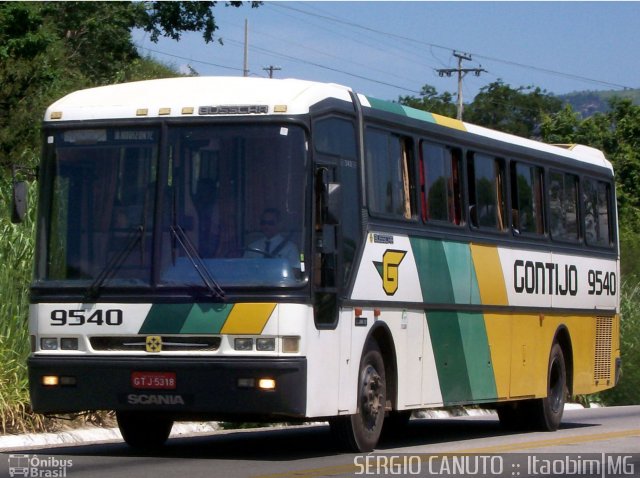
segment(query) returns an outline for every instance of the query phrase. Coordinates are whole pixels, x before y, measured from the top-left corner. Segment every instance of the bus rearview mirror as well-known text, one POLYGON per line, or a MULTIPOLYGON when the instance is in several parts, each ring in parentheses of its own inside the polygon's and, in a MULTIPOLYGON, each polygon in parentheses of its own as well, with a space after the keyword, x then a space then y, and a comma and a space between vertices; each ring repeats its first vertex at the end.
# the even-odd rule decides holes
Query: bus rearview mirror
POLYGON ((24 181, 17 181, 13 184, 12 207, 11 219, 12 223, 21 223, 25 218, 27 210, 27 201, 28 193, 27 183, 24 181))

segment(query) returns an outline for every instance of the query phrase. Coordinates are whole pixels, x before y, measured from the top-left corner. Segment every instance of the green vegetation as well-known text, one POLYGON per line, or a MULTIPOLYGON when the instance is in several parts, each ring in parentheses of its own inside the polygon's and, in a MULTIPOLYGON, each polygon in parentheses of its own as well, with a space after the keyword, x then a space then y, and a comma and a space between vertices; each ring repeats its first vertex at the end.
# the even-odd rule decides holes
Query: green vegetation
MULTIPOLYGON (((19 430, 42 426, 42 418, 28 413, 28 385, 25 369, 26 361, 29 351, 29 342, 27 326, 28 314, 28 290, 26 286, 29 282, 32 268, 33 242, 33 223, 34 207, 31 208, 24 224, 17 226, 10 223, 9 216, 9 207, 2 207, 0 218, 0 232, 2 239, 0 243, 0 290, 2 290, 2 301, 0 301, 0 430, 19 430)), ((5 179, 0 182, 0 203, 4 206, 10 203, 11 184, 5 179)))
POLYGON ((575 112, 579 113, 584 118, 588 117, 596 113, 605 113, 610 111, 610 101, 615 98, 620 99, 630 99, 634 105, 640 105, 640 89, 630 89, 621 91, 589 91, 575 92, 559 96, 562 101, 569 104, 575 112))
POLYGON ((621 340, 622 374, 619 384, 614 388, 599 394, 597 401, 610 405, 628 405, 640 403, 640 369, 638 365, 640 361, 640 282, 635 279, 623 281, 621 292, 621 314, 623 318, 621 322, 621 340))

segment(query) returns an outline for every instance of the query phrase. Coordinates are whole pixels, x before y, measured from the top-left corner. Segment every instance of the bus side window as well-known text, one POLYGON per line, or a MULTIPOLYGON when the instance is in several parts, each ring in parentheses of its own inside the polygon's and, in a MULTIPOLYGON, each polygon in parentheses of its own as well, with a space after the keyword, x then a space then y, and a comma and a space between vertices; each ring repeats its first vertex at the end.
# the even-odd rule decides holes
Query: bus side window
POLYGON ((519 162, 511 162, 511 171, 512 225, 515 233, 534 234, 541 235, 545 233, 543 206, 543 169, 539 167, 526 164, 519 162))
POLYGON ((578 180, 577 176, 554 171, 549 172, 549 184, 548 188, 550 231, 552 239, 561 241, 574 242, 578 242, 580 230, 578 226, 578 180))
POLYGON ((505 201, 504 160, 480 153, 468 152, 467 157, 467 166, 469 197, 469 218, 473 226, 481 229, 505 231, 505 201))
POLYGON ((457 225, 461 225, 462 200, 460 182, 460 162, 461 153, 459 149, 423 142, 421 148, 424 188, 422 201, 425 208, 423 214, 427 220, 442 221, 457 225))
POLYGON ((412 139, 370 128, 367 132, 366 147, 367 191, 370 213, 408 220, 413 218, 417 209, 414 202, 415 178, 413 177, 412 146, 412 139))
POLYGON ((584 213, 584 226, 586 243, 593 246, 608 247, 611 245, 612 241, 610 214, 611 208, 611 189, 610 185, 604 182, 591 179, 584 179, 582 182, 582 201, 584 213))

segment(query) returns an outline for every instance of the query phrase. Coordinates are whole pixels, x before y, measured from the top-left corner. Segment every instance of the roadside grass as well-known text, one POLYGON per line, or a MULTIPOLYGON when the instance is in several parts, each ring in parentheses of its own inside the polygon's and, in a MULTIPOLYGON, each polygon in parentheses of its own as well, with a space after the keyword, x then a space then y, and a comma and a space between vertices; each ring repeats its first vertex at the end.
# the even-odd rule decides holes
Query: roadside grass
MULTIPOLYGON (((28 288, 32 270, 33 246, 33 230, 35 207, 30 207, 28 216, 23 224, 14 225, 10 221, 11 195, 11 181, 5 177, 0 183, 0 271, 0 433, 31 431, 44 428, 46 419, 30 412, 26 363, 30 348, 28 330, 28 288)), ((34 198, 35 189, 32 185, 30 200, 34 198)))
POLYGON ((631 276, 622 282, 621 289, 621 324, 620 331, 622 370, 619 383, 613 388, 597 395, 597 400, 604 404, 612 406, 619 405, 632 405, 640 403, 640 279, 631 276))

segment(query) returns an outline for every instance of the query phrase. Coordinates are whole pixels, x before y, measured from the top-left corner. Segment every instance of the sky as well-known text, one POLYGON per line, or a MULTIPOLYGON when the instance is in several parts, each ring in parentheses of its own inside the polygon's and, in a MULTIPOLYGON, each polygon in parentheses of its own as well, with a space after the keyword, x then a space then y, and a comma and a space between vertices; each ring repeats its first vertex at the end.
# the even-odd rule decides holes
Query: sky
POLYGON ((471 61, 462 61, 462 68, 487 70, 477 75, 468 72, 463 81, 463 100, 469 102, 485 85, 500 80, 514 88, 531 85, 558 94, 589 90, 620 90, 640 87, 640 2, 433 2, 429 1, 283 2, 267 1, 260 7, 224 7, 221 1, 214 9, 218 29, 215 35, 223 41, 205 44, 200 33, 185 33, 179 41, 163 39, 154 44, 144 31, 134 31, 134 40, 143 56, 149 55, 186 72, 191 68, 201 75, 243 76, 245 19, 248 25, 248 63, 250 76, 269 77, 268 67, 274 66, 273 77, 302 79, 343 84, 360 93, 386 100, 396 100, 401 96, 419 96, 424 85, 434 86, 438 93, 457 93, 457 75, 439 77, 438 70, 458 67, 454 51, 471 56, 471 61))

